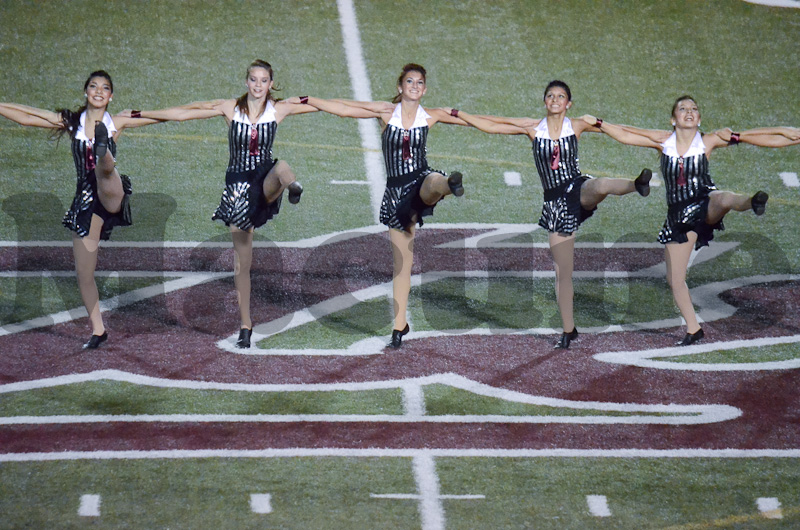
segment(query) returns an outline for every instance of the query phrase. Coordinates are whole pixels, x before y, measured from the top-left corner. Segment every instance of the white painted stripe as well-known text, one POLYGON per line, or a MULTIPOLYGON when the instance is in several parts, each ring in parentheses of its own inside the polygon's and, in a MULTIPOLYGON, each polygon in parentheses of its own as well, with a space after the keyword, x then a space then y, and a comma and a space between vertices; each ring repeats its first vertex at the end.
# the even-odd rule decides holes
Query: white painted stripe
POLYGON ((462 458, 649 458, 655 459, 674 458, 724 458, 731 459, 748 458, 800 458, 800 449, 680 449, 664 450, 642 449, 570 449, 564 448, 530 449, 384 449, 291 448, 286 449, 234 450, 218 449, 188 450, 124 451, 67 451, 28 453, 0 453, 0 462, 76 461, 81 460, 170 460, 205 458, 284 458, 307 457, 363 457, 367 458, 382 457, 411 458, 419 457, 462 458))
MULTIPOLYGON (((418 417, 363 415, 358 416, 308 415, 238 416, 249 421, 261 421, 273 418, 277 421, 323 421, 328 418, 332 421, 377 421, 450 423, 498 421, 504 423, 551 423, 555 422, 693 424, 720 422, 737 418, 743 413, 740 409, 727 405, 638 404, 578 401, 531 395, 483 384, 453 373, 432 375, 414 379, 373 381, 357 383, 309 384, 283 384, 279 385, 230 383, 161 379, 113 370, 105 370, 82 374, 74 374, 45 379, 0 385, 0 393, 51 387, 88 381, 111 380, 163 388, 185 388, 211 390, 231 390, 255 392, 321 391, 344 390, 349 391, 408 387, 414 384, 418 385, 443 384, 479 395, 520 403, 585 410, 614 411, 645 413, 670 413, 676 416, 516 416, 422 416, 418 417)), ((223 417, 239 422, 233 416, 217 415, 181 415, 183 419, 194 421, 221 421, 223 417)), ((88 417, 80 416, 51 417, 56 423, 83 422, 88 417)), ((175 415, 149 416, 154 421, 169 421, 175 415)), ((46 417, 28 417, 29 423, 45 423, 46 417)), ((23 417, 11 417, 2 421, 26 423, 23 417)), ((125 416, 107 416, 115 421, 122 421, 125 416)), ((129 416, 132 421, 141 421, 142 416, 129 416)))
MULTIPOLYGON (((371 89, 362 50, 359 31, 355 9, 352 0, 337 0, 346 58, 355 100, 372 101, 371 89)), ((362 146, 365 150, 363 154, 366 172, 366 176, 370 186, 370 196, 375 224, 379 222, 380 209, 386 177, 381 152, 381 143, 377 124, 372 120, 358 119, 358 125, 362 146)))
POLYGON ((760 513, 766 518, 771 519, 783 519, 781 504, 777 498, 762 498, 757 499, 756 503, 760 513))
POLYGON ((504 172, 504 180, 507 186, 521 186, 522 183, 521 178, 521 174, 518 172, 504 172))
POLYGON ((444 508, 441 502, 439 480, 436 470, 434 458, 430 455, 420 455, 413 458, 413 468, 415 479, 420 497, 419 508, 423 530, 444 530, 445 524, 444 508))
POLYGON ((330 183, 336 185, 370 185, 371 183, 367 181, 349 180, 331 180, 330 183))
POLYGON ((271 501, 271 494, 250 494, 250 505, 252 513, 263 514, 268 514, 272 512, 271 501))
MULTIPOLYGON (((129 305, 151 298, 211 281, 232 276, 233 272, 228 273, 195 273, 184 275, 176 279, 127 292, 111 298, 99 301, 100 311, 105 312, 129 305)), ((0 328, 0 336, 12 334, 72 321, 89 316, 83 306, 17 323, 8 324, 0 328)))
POLYGON ((78 511, 78 515, 84 517, 96 517, 100 516, 100 506, 101 500, 100 495, 87 494, 80 497, 80 505, 78 511))
POLYGON ((774 7, 795 8, 800 8, 800 1, 796 0, 743 0, 746 2, 754 4, 774 7))
MULTIPOLYGON (((380 498, 400 500, 418 500, 422 497, 417 494, 370 494, 370 498, 380 498)), ((447 500, 480 500, 485 499, 485 495, 440 495, 439 498, 447 500)))
POLYGON ((586 498, 590 514, 596 517, 609 517, 612 515, 608 506, 606 496, 600 495, 587 495, 586 498))
POLYGON ((418 384, 403 385, 403 399, 404 411, 406 415, 414 417, 422 417, 426 415, 424 396, 423 385, 418 384))
POLYGON ((790 187, 800 187, 800 180, 798 180, 798 175, 794 172, 781 172, 779 174, 785 186, 790 187))

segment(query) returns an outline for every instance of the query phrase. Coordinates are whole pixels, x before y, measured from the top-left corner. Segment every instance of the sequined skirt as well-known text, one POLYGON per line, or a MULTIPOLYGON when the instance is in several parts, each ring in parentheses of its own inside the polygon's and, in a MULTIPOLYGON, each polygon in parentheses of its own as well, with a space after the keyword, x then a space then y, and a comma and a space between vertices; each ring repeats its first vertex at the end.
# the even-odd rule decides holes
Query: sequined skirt
POLYGON ((124 194, 119 211, 115 213, 108 212, 101 203, 98 195, 95 173, 91 172, 83 179, 78 181, 75 194, 70 208, 65 214, 61 223, 80 237, 85 237, 89 234, 92 216, 97 215, 104 221, 100 236, 102 240, 108 240, 115 226, 130 226, 132 222, 130 203, 130 196, 132 192, 132 185, 130 179, 127 175, 120 175, 124 194))
POLYGON ((658 241, 663 244, 672 243, 684 243, 688 241, 687 233, 693 230, 697 235, 697 240, 695 244, 695 250, 708 245, 714 237, 714 230, 725 230, 722 220, 710 226, 706 221, 710 197, 706 194, 690 201, 669 205, 668 215, 658 236, 658 241))
POLYGON ((408 174, 387 179, 387 183, 380 209, 380 222, 388 227, 400 230, 406 230, 416 223, 423 226, 423 217, 432 215, 435 205, 426 205, 419 196, 420 189, 426 176, 432 173, 440 173, 446 176, 443 172, 429 168, 425 168, 408 174))
POLYGON ((596 208, 592 210, 585 210, 580 203, 580 193, 583 183, 593 178, 587 175, 582 175, 558 187, 544 191, 544 201, 540 218, 538 224, 549 232, 554 233, 571 234, 576 231, 585 220, 592 216, 596 208))
POLYGON ((253 170, 241 172, 227 171, 226 176, 226 184, 218 207, 212 216, 212 220, 221 220, 228 226, 233 225, 242 230, 260 227, 279 213, 282 196, 271 203, 267 203, 263 190, 263 186, 266 176, 278 160, 271 160, 253 170))

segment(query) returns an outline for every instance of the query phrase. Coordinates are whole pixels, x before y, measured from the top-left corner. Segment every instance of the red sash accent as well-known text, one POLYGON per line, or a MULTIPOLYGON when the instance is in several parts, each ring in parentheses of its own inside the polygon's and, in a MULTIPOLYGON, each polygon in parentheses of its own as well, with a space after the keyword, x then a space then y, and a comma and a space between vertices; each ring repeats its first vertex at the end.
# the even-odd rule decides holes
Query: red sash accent
POLYGON ((410 143, 410 136, 409 131, 404 131, 403 135, 402 148, 402 156, 403 160, 411 160, 410 143))
POLYGON ((686 186, 687 183, 685 175, 684 158, 680 156, 679 161, 679 174, 677 180, 677 186, 686 186))
POLYGON ((552 170, 557 170, 559 166, 560 160, 560 144, 556 142, 551 158, 551 163, 550 165, 552 170))
POLYGON ((258 147, 258 132, 256 127, 251 127, 250 131, 249 152, 250 156, 256 156, 259 154, 258 147))

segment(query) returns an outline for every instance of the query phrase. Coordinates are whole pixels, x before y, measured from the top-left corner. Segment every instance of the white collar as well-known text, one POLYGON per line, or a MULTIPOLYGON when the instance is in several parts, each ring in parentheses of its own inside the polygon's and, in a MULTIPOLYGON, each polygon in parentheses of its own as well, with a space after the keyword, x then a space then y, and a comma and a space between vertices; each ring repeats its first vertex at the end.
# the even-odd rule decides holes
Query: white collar
MULTIPOLYGON (((411 129, 421 127, 426 127, 428 124, 427 119, 432 117, 425 111, 421 105, 418 106, 414 122, 410 128, 411 129)), ((401 111, 401 105, 399 102, 394 110, 391 118, 387 124, 403 129, 401 111)))
MULTIPOLYGON (((693 157, 705 153, 705 144, 703 143, 702 136, 698 131, 695 135, 689 148, 683 157, 693 157)), ((671 136, 662 144, 662 151, 666 156, 673 157, 680 157, 677 150, 677 136, 674 131, 671 136)))
MULTIPOLYGON (((536 137, 539 138, 550 139, 548 128, 547 119, 544 117, 536 128, 536 137)), ((563 121, 559 139, 574 135, 575 134, 569 118, 565 117, 563 121)))
MULTIPOLYGON (((75 133, 75 138, 82 141, 89 141, 89 140, 85 133, 85 124, 87 112, 85 111, 80 114, 80 123, 78 129, 75 133)), ((110 137, 117 131, 117 129, 110 114, 106 111, 103 116, 102 121, 106 127, 110 137)))
MULTIPOLYGON (((259 117, 255 125, 272 122, 276 121, 276 110, 271 100, 268 100, 264 112, 259 117)), ((237 106, 234 113, 233 121, 241 122, 249 125, 253 125, 251 122, 247 113, 241 113, 237 106)))

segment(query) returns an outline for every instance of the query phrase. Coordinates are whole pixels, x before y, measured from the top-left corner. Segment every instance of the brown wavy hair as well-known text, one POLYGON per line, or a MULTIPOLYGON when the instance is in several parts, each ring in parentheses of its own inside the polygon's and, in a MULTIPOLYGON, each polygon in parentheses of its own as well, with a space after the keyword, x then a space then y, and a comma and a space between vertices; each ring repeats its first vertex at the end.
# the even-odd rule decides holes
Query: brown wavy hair
MULTIPOLYGON (((408 73, 414 71, 420 73, 422 76, 424 81, 426 81, 426 71, 424 67, 418 64, 414 63, 409 63, 404 66, 400 75, 398 78, 397 85, 399 87, 401 86, 404 79, 408 73)), ((399 103, 401 100, 401 94, 397 94, 392 98, 392 103, 399 103)))

